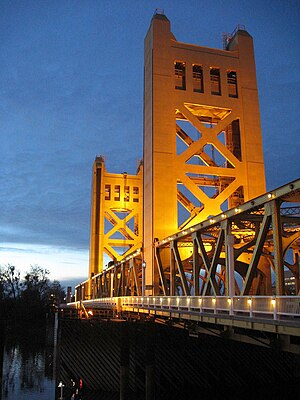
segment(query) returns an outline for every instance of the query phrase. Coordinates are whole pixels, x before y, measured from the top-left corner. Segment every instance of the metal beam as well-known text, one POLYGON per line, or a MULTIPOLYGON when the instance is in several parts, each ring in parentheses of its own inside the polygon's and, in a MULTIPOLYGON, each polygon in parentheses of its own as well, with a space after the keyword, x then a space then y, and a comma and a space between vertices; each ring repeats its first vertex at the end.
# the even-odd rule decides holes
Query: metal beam
POLYGON ((276 295, 285 295, 284 280, 283 250, 282 239, 282 230, 280 218, 280 201, 275 200, 270 203, 270 205, 272 212, 272 228, 273 232, 274 254, 274 259, 276 279, 275 285, 276 289, 276 295))
POLYGON ((164 271, 160 255, 160 250, 159 248, 155 248, 155 257, 156 265, 158 270, 161 283, 164 295, 167 295, 168 290, 167 289, 167 282, 166 280, 164 271))
POLYGON ((216 245, 210 268, 208 272, 206 283, 205 282, 204 288, 203 295, 209 295, 209 290, 211 285, 215 296, 219 295, 219 289, 216 282, 215 278, 216 270, 219 260, 219 258, 222 248, 224 240, 224 229, 220 228, 219 234, 216 245))
POLYGON ((253 281, 253 279, 259 260, 261 256, 261 252, 270 226, 271 220, 270 210, 269 209, 268 204, 266 204, 265 209, 265 213, 260 229, 257 240, 256 245, 254 249, 251 261, 249 265, 243 286, 241 292, 242 296, 249 294, 249 290, 253 281))
POLYGON ((179 253, 177 243, 176 241, 172 241, 170 245, 171 247, 171 251, 173 252, 176 262, 179 273, 181 280, 183 291, 184 295, 186 296, 190 295, 190 290, 188 286, 187 281, 184 270, 179 253))

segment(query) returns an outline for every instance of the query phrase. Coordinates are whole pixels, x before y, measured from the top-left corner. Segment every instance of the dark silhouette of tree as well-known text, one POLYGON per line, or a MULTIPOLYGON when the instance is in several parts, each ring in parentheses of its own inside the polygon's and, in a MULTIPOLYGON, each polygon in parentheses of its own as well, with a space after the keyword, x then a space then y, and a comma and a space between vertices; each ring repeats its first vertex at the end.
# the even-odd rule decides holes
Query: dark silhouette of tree
POLYGON ((65 292, 59 281, 55 280, 52 283, 49 279, 49 271, 37 265, 32 265, 22 281, 19 272, 14 266, 9 264, 3 267, 0 266, 0 318, 10 319, 35 320, 40 319, 45 317, 47 313, 64 301, 65 297, 65 292))
POLYGON ((48 280, 49 271, 37 265, 34 265, 30 267, 30 271, 25 275, 24 284, 24 291, 29 291, 36 292, 39 297, 41 300, 45 298, 49 289, 49 278, 48 280))
POLYGON ((6 266, 2 267, 0 265, 0 299, 11 298, 15 300, 19 297, 21 290, 21 282, 20 273, 16 268, 15 266, 8 264, 6 266))
POLYGON ((55 280, 51 283, 50 284, 48 290, 48 299, 50 303, 50 305, 57 306, 65 301, 66 294, 63 288, 58 280, 55 280))

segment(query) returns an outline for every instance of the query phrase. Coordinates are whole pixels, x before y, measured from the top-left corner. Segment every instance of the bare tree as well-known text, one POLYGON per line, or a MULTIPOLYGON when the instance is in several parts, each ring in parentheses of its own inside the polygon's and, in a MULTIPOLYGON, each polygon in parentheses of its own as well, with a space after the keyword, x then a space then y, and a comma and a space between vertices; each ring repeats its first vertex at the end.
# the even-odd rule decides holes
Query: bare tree
POLYGON ((2 295, 2 298, 11 298, 15 299, 19 297, 21 292, 21 283, 20 272, 17 270, 15 266, 8 264, 4 266, 0 266, 0 295, 2 295))
POLYGON ((49 278, 48 280, 49 271, 37 265, 32 265, 29 272, 25 275, 24 282, 24 286, 25 290, 32 291, 36 292, 39 296, 41 300, 43 298, 47 295, 49 288, 49 278))

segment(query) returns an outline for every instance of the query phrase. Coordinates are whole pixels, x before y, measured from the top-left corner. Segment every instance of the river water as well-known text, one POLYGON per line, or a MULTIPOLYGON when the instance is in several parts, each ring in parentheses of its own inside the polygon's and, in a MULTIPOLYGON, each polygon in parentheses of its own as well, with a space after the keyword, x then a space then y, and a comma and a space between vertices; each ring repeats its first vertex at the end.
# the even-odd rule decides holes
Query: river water
POLYGON ((34 325, 15 325, 6 328, 4 341, 0 350, 3 352, 2 377, 2 400, 55 400, 55 370, 53 362, 53 342, 47 340, 46 328, 44 324, 34 325))
MULTIPOLYGON (((53 343, 53 328, 48 328, 43 324, 32 324, 30 325, 16 325, 5 328, 0 326, 0 379, 2 377, 2 385, 0 380, 0 400, 55 400, 60 398, 60 389, 57 388, 57 383, 55 359, 53 343)), ((107 393, 89 393, 76 398, 83 400, 116 400, 120 397, 117 393, 105 394, 107 393)), ((71 399, 71 395, 64 387, 63 399, 67 400, 71 399)))

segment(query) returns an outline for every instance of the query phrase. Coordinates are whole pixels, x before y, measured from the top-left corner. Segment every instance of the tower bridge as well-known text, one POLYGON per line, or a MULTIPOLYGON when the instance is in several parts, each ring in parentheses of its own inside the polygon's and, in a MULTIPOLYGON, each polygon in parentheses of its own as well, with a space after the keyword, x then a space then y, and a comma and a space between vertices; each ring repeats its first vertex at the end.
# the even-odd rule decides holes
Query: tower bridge
POLYGON ((254 55, 252 37, 241 25, 233 34, 227 37, 225 49, 220 50, 178 42, 170 30, 170 22, 164 14, 157 13, 153 17, 145 42, 144 143, 144 155, 136 175, 107 173, 103 156, 96 157, 93 169, 93 187, 91 211, 91 237, 89 279, 76 288, 76 300, 86 300, 106 296, 224 296, 281 296, 290 294, 290 287, 285 281, 285 271, 289 271, 294 283, 293 295, 299 295, 299 180, 266 193, 254 55), (105 253, 111 260, 112 267, 103 268, 105 253))
POLYGON ((193 336, 205 333, 270 347, 276 342, 281 349, 300 355, 300 178, 274 190, 266 191, 254 54, 252 37, 242 26, 226 37, 224 49, 215 49, 179 42, 171 32, 169 19, 162 13, 156 13, 153 17, 145 41, 144 108, 144 137, 143 158, 136 175, 110 173, 106 171, 104 157, 96 157, 93 169, 89 277, 75 288, 75 301, 62 308, 62 317, 69 318, 128 321, 140 319, 159 322, 169 326, 186 328, 193 336), (104 267, 104 254, 111 259, 108 267, 104 267))

